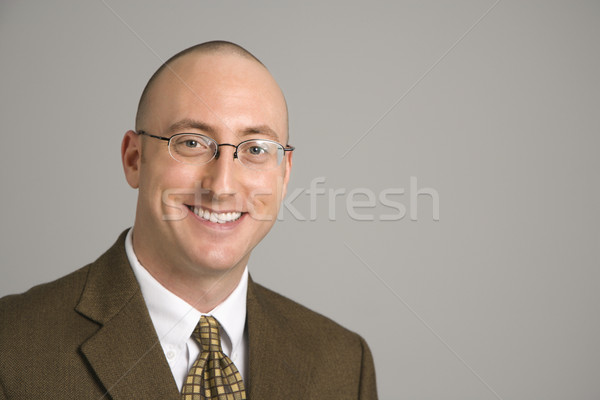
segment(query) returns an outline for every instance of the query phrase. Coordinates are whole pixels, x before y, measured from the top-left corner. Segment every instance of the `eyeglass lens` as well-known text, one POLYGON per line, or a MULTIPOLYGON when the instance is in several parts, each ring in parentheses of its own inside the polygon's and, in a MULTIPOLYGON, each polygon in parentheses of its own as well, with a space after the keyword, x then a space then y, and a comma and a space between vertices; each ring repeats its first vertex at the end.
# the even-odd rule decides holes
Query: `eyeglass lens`
MULTIPOLYGON (((213 140, 205 136, 192 134, 180 134, 172 137, 169 143, 169 150, 173 158, 178 161, 188 164, 204 164, 210 162, 216 155, 219 150, 219 145, 213 140)), ((282 146, 278 143, 267 140, 256 139, 242 142, 237 146, 237 157, 244 166, 252 169, 263 170, 271 169, 276 167, 280 164, 284 157, 285 152, 282 146)))

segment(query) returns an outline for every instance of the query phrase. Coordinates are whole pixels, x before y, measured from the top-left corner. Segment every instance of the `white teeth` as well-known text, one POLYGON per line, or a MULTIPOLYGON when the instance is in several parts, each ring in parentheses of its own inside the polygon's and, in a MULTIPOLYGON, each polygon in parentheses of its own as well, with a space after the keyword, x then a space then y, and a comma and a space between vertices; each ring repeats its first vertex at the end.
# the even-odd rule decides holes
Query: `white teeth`
POLYGON ((210 221, 214 223, 225 223, 234 221, 240 218, 242 213, 241 212, 237 212, 217 213, 202 209, 198 207, 194 207, 193 211, 197 215, 202 218, 210 221))

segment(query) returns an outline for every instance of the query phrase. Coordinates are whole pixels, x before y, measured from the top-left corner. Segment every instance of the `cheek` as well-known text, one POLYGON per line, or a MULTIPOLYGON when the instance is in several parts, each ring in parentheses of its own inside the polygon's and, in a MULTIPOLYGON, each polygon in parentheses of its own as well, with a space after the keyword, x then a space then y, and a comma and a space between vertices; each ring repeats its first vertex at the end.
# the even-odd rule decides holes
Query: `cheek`
POLYGON ((274 174, 272 175, 264 175, 259 178, 251 180, 251 184, 246 184, 246 195, 248 203, 256 210, 259 210, 271 214, 276 213, 279 208, 282 198, 284 184, 283 177, 279 175, 274 174))
POLYGON ((193 199, 194 195, 194 181, 195 177, 189 170, 178 168, 157 168, 147 171, 142 177, 140 185, 140 196, 152 204, 153 208, 165 210, 165 208, 172 208, 173 204, 180 204, 186 202, 186 199, 193 199))

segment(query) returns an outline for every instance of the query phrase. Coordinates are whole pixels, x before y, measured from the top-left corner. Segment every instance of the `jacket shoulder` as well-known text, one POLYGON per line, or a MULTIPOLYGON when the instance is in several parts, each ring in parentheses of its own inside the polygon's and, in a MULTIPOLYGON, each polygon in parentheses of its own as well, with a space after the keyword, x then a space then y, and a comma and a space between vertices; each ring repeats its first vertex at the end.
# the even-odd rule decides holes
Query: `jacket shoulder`
POLYGON ((256 296, 262 304, 263 308, 268 312, 270 316, 277 319, 283 324, 296 333, 295 336, 307 338, 310 343, 318 343, 324 340, 330 344, 332 338, 334 338, 336 343, 344 345, 352 344, 359 345, 362 339, 359 335, 342 326, 331 319, 276 292, 261 285, 254 283, 254 289, 256 296), (323 340, 314 340, 318 338, 323 340))
MULTIPOLYGON (((279 357, 284 354, 288 360, 281 368, 292 365, 292 373, 305 378, 305 392, 303 398, 342 398, 368 400, 377 400, 374 364, 369 347, 363 338, 332 320, 290 299, 253 282, 249 285, 248 308, 248 330, 250 341, 250 352, 259 357, 258 351, 252 349, 252 344, 258 344, 261 350, 260 357, 279 357), (259 344, 261 340, 267 340, 267 344, 259 344)), ((279 390, 280 386, 275 383, 271 390, 279 390)), ((261 375, 261 383, 265 384, 265 377, 261 375)), ((268 368, 267 364, 260 367, 268 368)))
POLYGON ((35 315, 39 316, 48 315, 48 313, 55 314, 58 310, 63 309, 65 306, 74 308, 80 297, 84 287, 91 263, 73 272, 54 281, 34 286, 24 293, 9 295, 0 299, 0 320, 5 321, 12 319, 25 319, 30 316, 35 315))
MULTIPOLYGON (((120 264, 125 252, 122 244, 127 231, 124 231, 113 246, 94 261, 54 281, 35 286, 23 293, 6 296, 0 299, 0 321, 14 321, 16 325, 20 321, 31 324, 51 320, 55 322, 72 315, 81 299, 89 278, 95 269, 97 274, 110 273, 114 271, 106 271, 105 265, 120 264)), ((8 328, 7 324, 0 324, 0 339, 4 328, 8 328)))

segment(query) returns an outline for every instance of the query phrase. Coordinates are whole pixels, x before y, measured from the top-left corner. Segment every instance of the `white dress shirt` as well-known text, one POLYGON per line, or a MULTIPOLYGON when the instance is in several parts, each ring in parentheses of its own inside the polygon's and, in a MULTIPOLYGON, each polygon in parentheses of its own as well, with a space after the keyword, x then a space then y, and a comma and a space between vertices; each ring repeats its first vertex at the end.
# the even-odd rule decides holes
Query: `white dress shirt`
MULTIPOLYGON (((160 284, 140 263, 136 256, 133 248, 132 237, 133 227, 126 236, 125 245, 127 256, 137 280, 154 326, 177 386, 180 391, 191 367, 200 353, 200 347, 192 337, 193 332, 203 314, 160 284)), ((224 352, 234 363, 244 378, 247 362, 247 339, 244 333, 246 314, 246 300, 248 276, 247 266, 238 285, 226 299, 206 315, 212 315, 222 326, 221 344, 224 352)))

